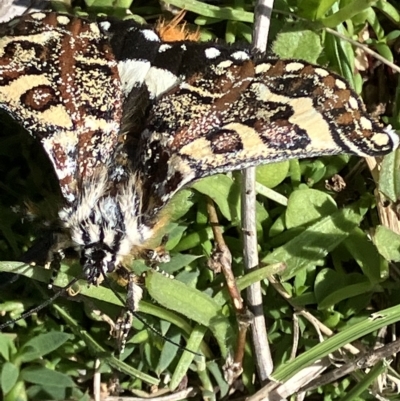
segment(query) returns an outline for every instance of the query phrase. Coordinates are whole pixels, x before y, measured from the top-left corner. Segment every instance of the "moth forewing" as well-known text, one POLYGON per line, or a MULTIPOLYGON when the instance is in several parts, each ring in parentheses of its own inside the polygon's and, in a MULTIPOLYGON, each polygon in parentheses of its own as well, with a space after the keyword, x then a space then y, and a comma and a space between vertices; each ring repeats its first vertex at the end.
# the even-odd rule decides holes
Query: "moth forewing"
POLYGON ((69 204, 76 203, 85 178, 94 176, 97 166, 107 164, 117 144, 119 127, 122 111, 122 95, 116 61, 106 36, 100 32, 97 24, 75 17, 53 13, 35 13, 20 18, 9 24, 0 41, 0 107, 8 112, 34 136, 40 140, 55 169, 64 198, 69 204))
POLYGON ((158 208, 162 207, 177 190, 197 179, 214 174, 282 160, 349 153, 361 156, 379 156, 389 153, 398 146, 398 136, 389 126, 385 127, 367 114, 362 100, 340 76, 320 67, 296 60, 283 60, 267 58, 256 63, 244 58, 235 63, 223 61, 202 73, 189 77, 176 88, 162 96, 153 106, 140 146, 140 169, 144 187, 153 195, 158 196, 158 208), (166 163, 161 165, 158 160, 162 160, 166 163))

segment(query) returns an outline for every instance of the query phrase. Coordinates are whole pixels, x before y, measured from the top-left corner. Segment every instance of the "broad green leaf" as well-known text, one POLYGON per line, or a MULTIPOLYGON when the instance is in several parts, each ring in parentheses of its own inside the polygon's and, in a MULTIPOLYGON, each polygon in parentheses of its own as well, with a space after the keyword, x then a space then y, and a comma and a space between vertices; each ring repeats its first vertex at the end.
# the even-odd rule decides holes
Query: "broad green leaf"
POLYGON ((313 20, 322 18, 325 14, 332 6, 337 0, 300 0, 298 3, 299 14, 305 18, 313 20))
POLYGON ((315 281, 315 294, 319 309, 326 309, 346 299, 351 298, 372 290, 373 286, 363 275, 356 273, 348 274, 348 275, 339 273, 331 269, 323 269, 318 274, 315 281))
POLYGON ((8 394, 4 395, 3 401, 27 401, 31 399, 30 396, 28 399, 28 395, 27 393, 25 384, 22 380, 18 380, 16 384, 13 387, 8 394))
POLYGON ((301 269, 322 263, 322 259, 332 250, 346 238, 353 229, 359 225, 363 217, 361 213, 353 206, 338 211, 330 216, 325 217, 308 227, 308 228, 284 245, 276 249, 264 258, 262 262, 266 264, 271 264, 281 262, 286 264, 287 268, 282 276, 282 280, 287 280, 297 274, 301 269))
POLYGON ((400 198, 400 150, 396 150, 396 151, 386 155, 383 159, 379 176, 379 190, 394 203, 400 198))
POLYGON ((223 376, 222 372, 223 373, 216 362, 217 361, 211 361, 207 363, 207 369, 210 371, 218 385, 221 396, 221 399, 227 395, 229 391, 230 387, 223 376))
POLYGON ((211 177, 207 177, 193 184, 191 187, 208 196, 217 204, 220 211, 230 222, 238 219, 240 207, 240 192, 238 186, 234 185, 233 181, 230 177, 223 175, 216 175, 211 177))
POLYGON ((194 200, 193 191, 189 189, 183 189, 174 195, 170 202, 168 204, 166 208, 168 214, 171 220, 177 220, 184 216, 187 212, 194 204, 194 200))
POLYGON ((3 394, 7 394, 13 387, 16 383, 18 379, 19 373, 19 369, 13 364, 9 362, 5 362, 7 363, 4 363, 1 369, 1 375, 0 379, 1 387, 3 394))
MULTIPOLYGON (((213 239, 213 233, 212 229, 209 225, 204 228, 197 231, 184 236, 177 246, 176 245, 173 252, 181 252, 189 250, 204 243, 205 241, 213 239)), ((226 231, 224 227, 221 227, 222 231, 226 231)))
POLYGON ((244 11, 241 9, 236 10, 231 7, 220 7, 213 5, 204 3, 200 1, 194 0, 169 0, 168 4, 175 6, 179 9, 183 9, 201 15, 214 18, 240 21, 252 23, 254 18, 254 14, 249 12, 244 11))
POLYGON ((400 235, 394 232, 385 226, 379 225, 376 229, 374 238, 374 242, 379 252, 387 261, 400 262, 400 235))
POLYGON ((400 23, 400 16, 399 9, 397 8, 386 0, 378 0, 375 5, 374 7, 378 9, 383 13, 397 25, 399 25, 400 23))
POLYGON ((171 251, 177 245, 178 245, 183 235, 187 228, 186 226, 170 222, 167 226, 168 239, 165 248, 167 251, 171 251))
POLYGON ((351 233, 347 239, 343 243, 349 252, 359 265, 372 284, 379 283, 388 278, 389 272, 389 268, 388 264, 379 254, 377 249, 368 237, 368 236, 364 231, 359 228, 355 228, 351 233))
POLYGON ((46 385, 50 384, 55 387, 74 387, 75 384, 70 377, 65 374, 43 367, 39 366, 33 366, 25 368, 21 371, 21 378, 26 381, 36 384, 46 385))
POLYGON ((160 270, 171 274, 187 266, 195 260, 196 260, 205 256, 201 255, 195 255, 183 254, 179 253, 172 256, 170 261, 166 263, 163 263, 159 265, 160 270))
POLYGON ((261 184, 269 188, 273 188, 280 184, 286 177, 288 173, 289 169, 289 161, 285 161, 283 162, 267 164, 262 166, 258 166, 256 169, 256 181, 261 184))
MULTIPOLYGON (((161 375, 170 365, 176 356, 177 352, 179 352, 178 346, 169 342, 165 342, 163 347, 158 361, 156 370, 155 371, 157 375, 161 375)), ((180 343, 182 336, 180 332, 176 328, 172 327, 171 330, 174 333, 168 333, 168 339, 172 341, 177 344, 181 344, 180 343)), ((163 333, 164 335, 164 330, 163 333)))
POLYGON ((288 204, 285 216, 286 227, 289 229, 295 227, 304 226, 322 217, 331 215, 337 212, 337 207, 335 202, 331 196, 324 192, 312 189, 302 189, 292 192, 288 200, 288 204))
POLYGON ((15 353, 16 351, 15 344, 14 346, 13 342, 9 336, 5 334, 1 333, 0 334, 0 354, 6 361, 10 361, 11 355, 11 353, 15 353))
POLYGON ((210 297, 194 288, 189 287, 177 280, 171 280, 159 273, 151 271, 146 278, 146 287, 152 297, 159 303, 167 308, 175 311, 192 320, 205 326, 211 330, 215 336, 220 346, 222 354, 226 355, 227 350, 226 345, 233 337, 231 332, 229 320, 223 315, 221 306, 210 297))
POLYGON ((277 54, 281 57, 291 59, 291 58, 304 60, 311 63, 316 63, 322 49, 320 36, 316 32, 309 29, 308 27, 304 26, 300 23, 288 23, 278 35, 277 38, 273 44, 273 52, 277 54))
POLYGON ((34 360, 39 358, 57 349, 69 339, 73 337, 69 334, 54 331, 47 333, 41 334, 26 342, 22 348, 20 357, 22 361, 26 362, 34 360))

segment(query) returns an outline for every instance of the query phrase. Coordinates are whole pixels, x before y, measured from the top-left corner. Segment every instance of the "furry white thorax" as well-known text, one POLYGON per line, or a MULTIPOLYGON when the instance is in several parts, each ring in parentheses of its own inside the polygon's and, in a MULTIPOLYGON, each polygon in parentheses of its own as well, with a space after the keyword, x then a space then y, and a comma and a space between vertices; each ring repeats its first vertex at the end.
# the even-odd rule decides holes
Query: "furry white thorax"
POLYGON ((92 252, 91 247, 95 245, 105 250, 105 255, 102 264, 103 273, 107 273, 107 263, 112 262, 114 266, 118 266, 124 257, 130 254, 134 247, 140 247, 151 237, 152 229, 140 223, 141 197, 136 191, 136 176, 132 175, 130 179, 123 184, 115 196, 110 196, 108 187, 109 181, 107 172, 104 171, 83 184, 78 199, 74 205, 63 208, 59 214, 60 218, 69 232, 73 246, 85 253, 90 258, 92 252))

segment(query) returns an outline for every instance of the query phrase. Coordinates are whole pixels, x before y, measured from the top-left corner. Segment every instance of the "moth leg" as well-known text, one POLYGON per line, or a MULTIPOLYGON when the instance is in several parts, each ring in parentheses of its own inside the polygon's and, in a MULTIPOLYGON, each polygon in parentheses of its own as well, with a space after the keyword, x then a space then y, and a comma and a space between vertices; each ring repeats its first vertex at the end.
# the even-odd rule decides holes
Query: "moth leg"
POLYGON ((138 276, 132 273, 129 273, 127 288, 127 300, 126 305, 129 310, 129 311, 134 312, 138 311, 139 307, 139 301, 142 299, 143 295, 143 290, 141 287, 138 283, 138 276))
POLYGON ((151 267, 155 267, 156 266, 160 263, 166 263, 170 261, 170 257, 169 253, 165 248, 163 244, 155 249, 149 250, 146 251, 146 259, 151 267))
POLYGON ((127 280, 127 293, 125 305, 120 315, 117 319, 112 335, 116 338, 120 355, 124 352, 128 335, 132 325, 133 317, 139 308, 139 302, 143 295, 143 291, 138 282, 138 277, 133 273, 128 272, 124 269, 122 273, 120 272, 121 277, 123 280, 127 280))
POLYGON ((132 326, 133 314, 129 309, 124 309, 123 311, 116 321, 114 330, 113 330, 112 334, 116 339, 119 352, 121 354, 124 352, 126 345, 128 335, 132 326))

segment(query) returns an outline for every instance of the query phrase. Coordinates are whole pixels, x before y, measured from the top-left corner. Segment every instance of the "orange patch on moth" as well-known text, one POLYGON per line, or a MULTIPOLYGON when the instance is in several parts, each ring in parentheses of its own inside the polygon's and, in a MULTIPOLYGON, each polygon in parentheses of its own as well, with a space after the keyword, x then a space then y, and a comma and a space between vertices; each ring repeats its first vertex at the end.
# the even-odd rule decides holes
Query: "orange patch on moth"
POLYGON ((279 61, 272 65, 271 63, 271 67, 265 75, 272 77, 276 76, 281 77, 285 74, 285 64, 283 61, 279 61))
POLYGON ((300 75, 305 75, 314 76, 315 74, 315 69, 312 65, 308 65, 300 71, 300 75))
POLYGON ((347 125, 354 124, 352 123, 356 120, 359 120, 360 116, 360 113, 357 111, 353 111, 355 112, 347 112, 343 113, 335 118, 335 120, 338 124, 343 125, 347 125))
MULTIPOLYGON (((323 85, 328 88, 333 89, 336 87, 336 78, 331 75, 328 75, 322 79, 323 85)), ((341 91, 336 91, 339 92, 341 91)))
POLYGON ((188 27, 186 22, 181 23, 186 13, 186 10, 181 10, 172 20, 168 21, 164 19, 158 20, 155 26, 156 31, 164 42, 185 41, 185 40, 192 41, 199 41, 200 37, 200 32, 198 27, 195 32, 188 27))
POLYGON ((333 95, 324 102, 324 107, 328 109, 337 108, 342 108, 346 106, 350 98, 351 94, 350 90, 346 89, 342 90, 336 90, 333 95))

